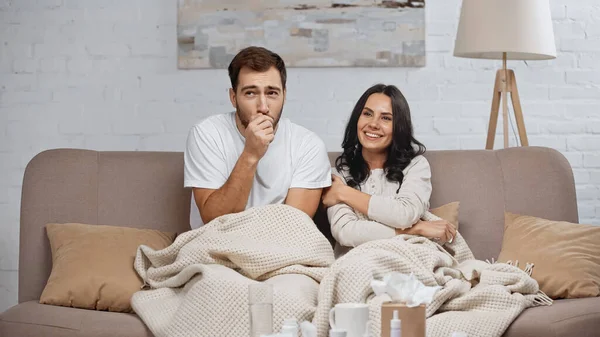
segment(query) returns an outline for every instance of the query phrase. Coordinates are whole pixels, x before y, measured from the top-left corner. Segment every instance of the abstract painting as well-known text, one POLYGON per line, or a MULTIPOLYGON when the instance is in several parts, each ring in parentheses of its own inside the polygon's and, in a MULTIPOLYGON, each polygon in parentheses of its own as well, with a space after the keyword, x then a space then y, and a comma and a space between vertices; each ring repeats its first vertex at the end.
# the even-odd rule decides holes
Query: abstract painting
POLYGON ((288 67, 418 67, 425 66, 425 0, 226 0, 178 0, 178 68, 183 69, 226 68, 235 54, 243 48, 251 45, 265 47, 279 54, 288 67))

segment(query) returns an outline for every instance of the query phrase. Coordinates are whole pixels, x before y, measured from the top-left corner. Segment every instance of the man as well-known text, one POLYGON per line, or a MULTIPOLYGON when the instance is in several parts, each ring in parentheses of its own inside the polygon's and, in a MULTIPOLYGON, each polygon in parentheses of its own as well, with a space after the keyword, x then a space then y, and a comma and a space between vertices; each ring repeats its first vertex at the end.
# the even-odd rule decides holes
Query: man
POLYGON ((286 71, 284 62, 280 56, 262 47, 249 47, 239 52, 230 63, 228 70, 232 87, 229 91, 230 100, 236 112, 210 116, 194 126, 189 132, 185 154, 184 186, 193 188, 193 197, 202 220, 190 223, 193 229, 222 215, 239 212, 251 207, 282 203, 298 208, 313 217, 319 205, 322 189, 331 185, 330 163, 323 141, 314 133, 281 117, 286 95, 286 71))

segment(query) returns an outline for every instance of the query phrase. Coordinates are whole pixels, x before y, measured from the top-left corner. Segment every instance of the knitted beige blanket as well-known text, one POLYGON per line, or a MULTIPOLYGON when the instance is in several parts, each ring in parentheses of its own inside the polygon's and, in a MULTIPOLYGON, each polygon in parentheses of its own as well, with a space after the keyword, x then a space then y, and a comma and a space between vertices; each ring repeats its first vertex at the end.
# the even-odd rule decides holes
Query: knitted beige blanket
POLYGON ((370 303, 370 321, 376 323, 371 326, 371 336, 380 336, 381 324, 381 304, 390 301, 389 295, 375 296, 370 285, 371 279, 381 279, 390 272, 409 274, 413 273, 425 286, 440 286, 432 301, 426 308, 426 334, 430 337, 445 337, 456 331, 461 331, 470 336, 500 337, 518 315, 525 309, 532 306, 552 304, 552 300, 539 290, 538 284, 531 276, 531 265, 526 268, 527 272, 507 263, 490 263, 474 259, 473 254, 459 232, 453 243, 445 248, 423 237, 403 235, 390 239, 374 241, 358 246, 337 260, 320 283, 319 303, 313 322, 317 326, 320 337, 327 336, 329 309, 337 303, 352 302, 370 303))
MULTIPOLYGON (((427 309, 427 336, 449 336, 452 331, 465 331, 471 336, 500 336, 523 309, 538 304, 550 304, 550 300, 538 291, 538 285, 526 272, 507 264, 491 264, 476 260, 460 234, 448 250, 427 239, 408 235, 363 244, 335 261, 330 243, 319 231, 312 220, 302 212, 286 205, 269 205, 218 218, 198 229, 181 234, 171 246, 157 252, 143 245, 138 248, 134 266, 148 288, 133 294, 131 306, 155 336, 219 336, 228 337, 249 336, 248 284, 263 282, 274 284, 273 331, 278 332, 285 318, 294 317, 300 321, 312 321, 317 327, 319 337, 327 337, 329 309, 337 302, 368 302, 371 308, 370 320, 380 322, 380 304, 390 299, 386 295, 374 296, 370 284, 373 278, 379 279, 389 272, 413 273, 427 286, 442 286, 427 309)), ((372 336, 380 336, 380 324, 372 324, 372 336)))
POLYGON ((270 205, 220 217, 197 229, 181 234, 172 245, 162 250, 156 251, 146 246, 139 246, 134 264, 135 269, 150 290, 142 290, 132 295, 131 306, 156 337, 168 336, 227 337, 248 337, 250 333, 248 295, 248 285, 262 281, 273 284, 273 328, 278 332, 284 319, 294 317, 301 321, 312 320, 316 309, 319 283, 335 259, 330 243, 319 231, 312 220, 304 213, 287 205, 270 205))

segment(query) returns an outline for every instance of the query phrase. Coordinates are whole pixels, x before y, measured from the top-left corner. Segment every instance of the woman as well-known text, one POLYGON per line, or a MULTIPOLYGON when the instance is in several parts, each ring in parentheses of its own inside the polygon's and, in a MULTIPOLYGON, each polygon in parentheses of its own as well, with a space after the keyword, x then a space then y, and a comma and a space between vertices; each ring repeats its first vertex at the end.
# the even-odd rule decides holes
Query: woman
POLYGON ((455 228, 448 222, 428 212, 431 192, 431 173, 429 163, 423 155, 425 147, 413 137, 413 128, 408 104, 401 92, 393 85, 377 84, 366 91, 356 103, 345 131, 342 154, 337 158, 331 187, 324 190, 323 203, 328 208, 327 212, 333 236, 337 240, 336 255, 341 255, 350 248, 372 240, 389 238, 401 234, 419 235, 435 240, 441 244, 451 243, 456 234, 455 228))

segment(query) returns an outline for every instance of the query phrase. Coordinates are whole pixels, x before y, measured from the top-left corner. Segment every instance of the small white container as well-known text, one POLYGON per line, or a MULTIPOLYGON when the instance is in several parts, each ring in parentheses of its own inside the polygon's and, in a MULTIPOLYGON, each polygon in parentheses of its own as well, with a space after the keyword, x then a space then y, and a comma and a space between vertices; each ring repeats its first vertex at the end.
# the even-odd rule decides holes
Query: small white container
POLYGON ((346 337, 347 335, 347 334, 346 330, 338 329, 330 329, 329 333, 329 337, 346 337))
POLYGON ((290 336, 291 337, 298 337, 299 327, 297 320, 294 318, 287 318, 289 319, 285 319, 281 328, 281 334, 286 334, 290 336))

